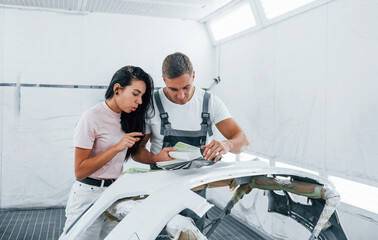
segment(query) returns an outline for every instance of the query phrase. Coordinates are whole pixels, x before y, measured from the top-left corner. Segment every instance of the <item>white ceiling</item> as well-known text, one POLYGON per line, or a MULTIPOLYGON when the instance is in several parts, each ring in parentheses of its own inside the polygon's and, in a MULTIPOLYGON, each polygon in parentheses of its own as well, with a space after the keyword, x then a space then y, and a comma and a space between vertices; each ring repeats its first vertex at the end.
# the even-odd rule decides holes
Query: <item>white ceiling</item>
POLYGON ((0 0, 0 7, 32 8, 64 10, 78 12, 94 12, 113 13, 145 16, 174 18, 195 20, 199 21, 217 10, 228 3, 238 1, 236 0, 0 0))

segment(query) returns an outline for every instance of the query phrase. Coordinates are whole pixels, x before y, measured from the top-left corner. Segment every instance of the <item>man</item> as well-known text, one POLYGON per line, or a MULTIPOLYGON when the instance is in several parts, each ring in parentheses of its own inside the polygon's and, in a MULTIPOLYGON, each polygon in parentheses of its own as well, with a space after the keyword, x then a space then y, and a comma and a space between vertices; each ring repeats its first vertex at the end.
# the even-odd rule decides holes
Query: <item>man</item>
MULTIPOLYGON (((154 117, 146 121, 146 134, 142 141, 138 152, 134 157, 136 161, 148 164, 151 164, 151 169, 157 169, 155 162, 174 160, 169 157, 168 152, 176 150, 172 147, 179 141, 200 147, 204 150, 203 155, 206 160, 217 162, 223 154, 230 152, 235 153, 239 153, 245 149, 249 144, 244 132, 232 117, 223 102, 214 95, 194 86, 193 83, 195 75, 190 59, 184 54, 177 52, 166 57, 163 63, 162 70, 162 76, 166 86, 156 91, 154 95, 155 105, 155 113, 154 117), (213 140, 206 145, 207 136, 212 136, 212 125, 213 123, 227 140, 223 141, 213 140), (149 139, 151 143, 151 150, 149 151, 144 147, 149 139)), ((194 219, 198 228, 202 230, 204 222, 204 218, 200 219, 193 213, 188 215, 194 219)), ((205 198, 205 189, 197 193, 205 198)))

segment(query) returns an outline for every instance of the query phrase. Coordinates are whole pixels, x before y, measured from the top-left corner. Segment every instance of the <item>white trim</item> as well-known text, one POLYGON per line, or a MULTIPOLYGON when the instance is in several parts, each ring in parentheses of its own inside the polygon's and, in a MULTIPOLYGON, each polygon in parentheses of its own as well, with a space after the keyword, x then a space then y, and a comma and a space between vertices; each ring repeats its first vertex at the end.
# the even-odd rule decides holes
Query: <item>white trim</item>
POLYGON ((263 18, 264 16, 265 15, 260 13, 265 13, 259 9, 256 3, 256 0, 247 0, 249 3, 256 21, 256 26, 263 26, 262 16, 263 18))

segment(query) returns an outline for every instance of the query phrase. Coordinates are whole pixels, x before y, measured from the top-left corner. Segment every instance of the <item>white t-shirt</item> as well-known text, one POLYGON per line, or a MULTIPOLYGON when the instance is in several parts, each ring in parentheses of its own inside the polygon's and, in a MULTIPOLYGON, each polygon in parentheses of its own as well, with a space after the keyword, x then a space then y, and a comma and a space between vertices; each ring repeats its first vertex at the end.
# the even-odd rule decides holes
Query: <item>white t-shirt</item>
MULTIPOLYGON (((120 116, 121 114, 112 111, 105 102, 101 102, 92 108, 83 113, 75 126, 74 135, 74 141, 73 146, 86 149, 92 149, 90 158, 97 156, 111 147, 118 143, 125 134, 121 129, 120 116)), ((115 179, 122 173, 123 165, 127 150, 127 147, 125 150, 115 155, 115 157, 94 173, 90 177, 102 179, 115 179)))
MULTIPOLYGON (((176 104, 170 101, 163 92, 163 88, 159 89, 159 95, 163 106, 169 117, 168 119, 173 129, 195 131, 200 130, 202 121, 201 117, 203 105, 203 101, 205 90, 196 87, 192 97, 185 105, 176 104)), ((156 154, 160 152, 162 148, 164 136, 160 134, 161 123, 160 114, 155 101, 154 100, 155 112, 154 117, 146 120, 146 134, 151 134, 150 140, 151 144, 150 153, 156 154)), ((213 130, 215 125, 221 121, 231 117, 231 115, 222 101, 212 93, 210 93, 209 109, 208 110, 212 124, 213 130)))

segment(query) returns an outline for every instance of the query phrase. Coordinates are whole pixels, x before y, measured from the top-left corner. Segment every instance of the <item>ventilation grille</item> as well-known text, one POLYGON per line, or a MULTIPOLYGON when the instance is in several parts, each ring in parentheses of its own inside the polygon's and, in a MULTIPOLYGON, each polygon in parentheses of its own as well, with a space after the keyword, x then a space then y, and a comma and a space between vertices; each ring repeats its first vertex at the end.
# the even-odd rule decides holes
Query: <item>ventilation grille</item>
POLYGON ((41 8, 63 10, 70 11, 112 13, 145 16, 173 18, 199 20, 207 16, 231 1, 232 0, 132 0, 53 0, 0 0, 0 7, 5 6, 25 8, 41 8))

